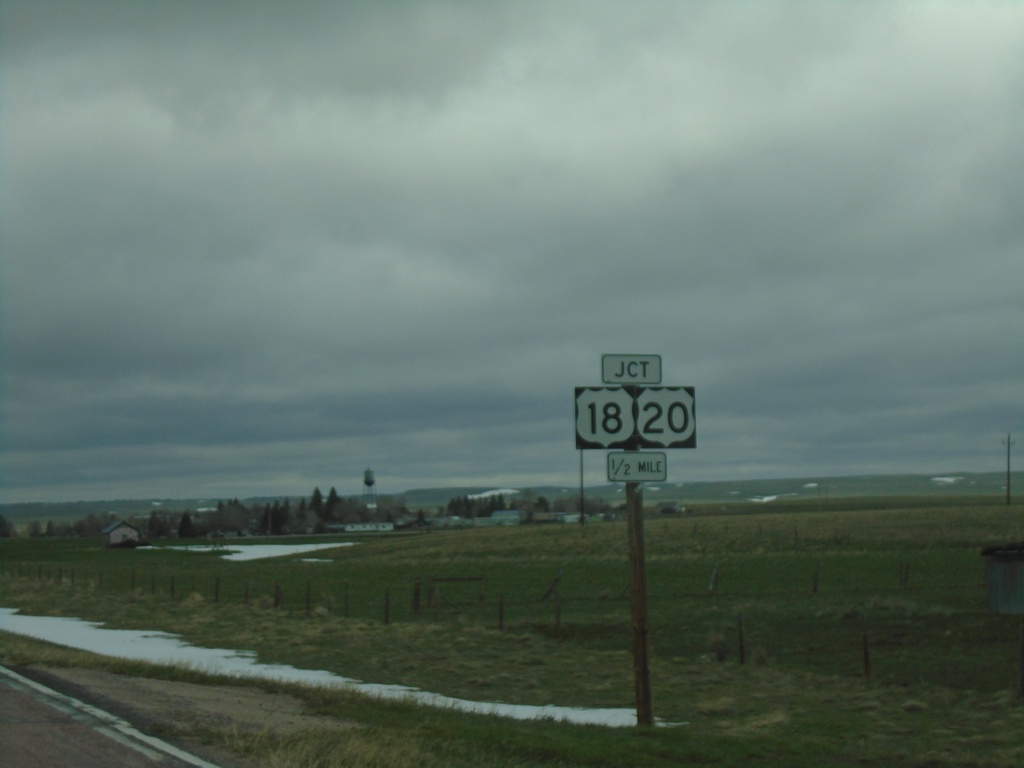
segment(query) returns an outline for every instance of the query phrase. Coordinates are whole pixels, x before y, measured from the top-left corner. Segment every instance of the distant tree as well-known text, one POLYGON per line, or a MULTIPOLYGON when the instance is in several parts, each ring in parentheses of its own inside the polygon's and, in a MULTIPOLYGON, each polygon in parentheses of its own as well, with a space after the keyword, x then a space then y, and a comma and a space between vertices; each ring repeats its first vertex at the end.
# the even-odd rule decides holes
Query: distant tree
POLYGON ((170 535, 171 531, 171 527, 164 513, 153 510, 150 514, 147 529, 147 535, 151 538, 161 538, 170 535))
POLYGON ((550 512, 551 508, 549 500, 544 496, 539 496, 536 500, 534 504, 534 508, 538 511, 543 512, 550 512))
POLYGON ((315 487, 310 500, 310 509, 312 510, 319 520, 324 521, 324 503, 322 494, 318 487, 315 487))
POLYGON ((106 524, 105 518, 98 516, 94 513, 90 513, 84 517, 74 522, 72 525, 73 532, 80 537, 90 537, 99 536, 106 524))
POLYGON ((452 516, 465 517, 471 517, 473 509, 473 501, 467 496, 453 497, 448 504, 448 514, 452 516))
POLYGON ((52 537, 56 536, 56 530, 53 521, 48 521, 45 527, 44 536, 52 538, 52 537))
POLYGON ((185 511, 179 523, 178 530, 178 534, 179 538, 195 538, 198 534, 196 529, 192 521, 191 516, 188 511, 185 511))
POLYGON ((280 535, 286 532, 287 527, 290 521, 290 507, 289 503, 286 499, 283 503, 276 501, 269 509, 269 516, 267 529, 270 535, 280 535))
POLYGON ((305 532, 308 530, 309 520, 309 515, 305 499, 303 497, 300 501, 294 517, 297 526, 301 532, 305 532))
POLYGON ((3 515, 0 515, 0 538, 8 538, 14 536, 14 526, 8 522, 3 515))
POLYGON ((290 502, 289 498, 285 498, 281 506, 280 528, 282 532, 289 532, 292 521, 292 515, 290 502))
POLYGON ((327 520, 332 520, 336 519, 339 505, 341 500, 335 488, 332 486, 330 490, 324 506, 324 518, 327 520))
POLYGON ((28 523, 28 535, 31 537, 40 537, 42 534, 42 527, 41 523, 37 520, 33 520, 28 523))

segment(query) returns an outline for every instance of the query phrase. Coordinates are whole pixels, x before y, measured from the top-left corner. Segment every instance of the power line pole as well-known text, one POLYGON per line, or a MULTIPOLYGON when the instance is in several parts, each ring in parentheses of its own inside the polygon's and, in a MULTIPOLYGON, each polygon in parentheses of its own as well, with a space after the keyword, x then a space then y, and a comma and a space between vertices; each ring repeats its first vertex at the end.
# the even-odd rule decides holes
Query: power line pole
POLYGON ((1007 448, 1007 459, 1006 482, 1006 504, 1011 505, 1011 446, 1016 443, 1011 438, 1011 433, 1008 433, 1007 437, 1003 442, 1007 448))

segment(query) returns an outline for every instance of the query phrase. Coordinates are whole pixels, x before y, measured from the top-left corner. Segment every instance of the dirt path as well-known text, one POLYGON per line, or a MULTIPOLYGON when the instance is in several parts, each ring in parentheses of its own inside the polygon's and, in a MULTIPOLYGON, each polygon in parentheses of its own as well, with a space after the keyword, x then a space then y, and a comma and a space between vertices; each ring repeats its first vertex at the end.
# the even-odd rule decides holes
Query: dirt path
POLYGON ((156 734, 226 768, 246 768, 260 763, 246 760, 223 748, 210 746, 202 734, 219 733, 228 735, 238 732, 270 732, 283 733, 299 729, 343 729, 355 726, 350 722, 329 717, 306 714, 302 700, 286 694, 265 692, 257 687, 206 685, 127 676, 87 669, 40 667, 28 667, 17 670, 23 675, 61 692, 87 702, 123 718, 142 731, 156 734))

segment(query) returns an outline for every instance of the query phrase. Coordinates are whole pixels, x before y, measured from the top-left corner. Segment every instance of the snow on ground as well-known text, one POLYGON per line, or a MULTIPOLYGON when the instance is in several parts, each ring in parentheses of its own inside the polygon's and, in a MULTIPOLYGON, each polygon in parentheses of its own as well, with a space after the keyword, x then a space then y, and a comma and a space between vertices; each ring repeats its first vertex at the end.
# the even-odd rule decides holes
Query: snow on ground
POLYGON ((224 553, 223 559, 237 561, 244 561, 300 554, 332 548, 353 546, 355 542, 335 542, 333 543, 307 544, 261 544, 247 545, 243 544, 201 545, 184 547, 150 548, 142 548, 149 551, 161 551, 206 552, 215 551, 224 553))
POLYGON ((575 724, 623 727, 636 725, 636 711, 628 708, 589 709, 548 705, 520 705, 464 700, 403 686, 365 683, 322 670, 300 669, 285 665, 257 663, 254 652, 190 646, 175 635, 160 631, 105 629, 100 624, 73 618, 18 615, 16 609, 0 608, 0 631, 6 631, 101 655, 159 664, 186 665, 204 672, 311 685, 344 687, 366 695, 386 699, 411 701, 421 705, 450 708, 469 713, 491 715, 520 720, 549 718, 575 724))
POLYGON ((506 497, 520 493, 519 491, 514 489, 497 489, 475 494, 468 495, 467 498, 472 499, 480 499, 489 498, 500 495, 506 497))
POLYGON ((788 493, 784 494, 774 495, 757 496, 749 498, 748 501, 756 503, 767 503, 778 499, 798 495, 794 493, 788 493))

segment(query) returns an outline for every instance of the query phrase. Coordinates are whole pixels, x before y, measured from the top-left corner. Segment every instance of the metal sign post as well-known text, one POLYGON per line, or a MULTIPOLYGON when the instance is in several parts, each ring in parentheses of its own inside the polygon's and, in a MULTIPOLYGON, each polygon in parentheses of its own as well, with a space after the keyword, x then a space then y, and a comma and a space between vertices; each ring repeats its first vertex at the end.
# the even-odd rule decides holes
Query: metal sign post
POLYGON ((631 605, 637 726, 652 727, 653 717, 649 659, 650 654, 642 480, 664 480, 667 475, 665 453, 639 452, 639 448, 694 448, 696 443, 695 395, 693 387, 649 386, 661 383, 661 357, 657 355, 603 355, 602 360, 602 382, 622 386, 576 387, 575 394, 576 444, 578 449, 619 449, 624 452, 607 454, 608 481, 625 481, 629 547, 631 605))

